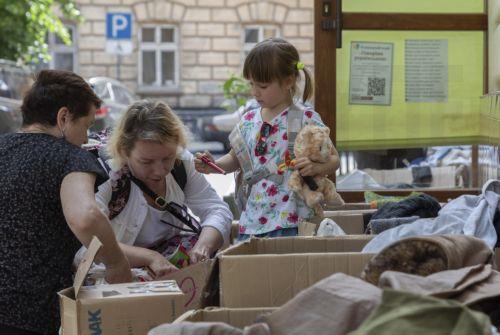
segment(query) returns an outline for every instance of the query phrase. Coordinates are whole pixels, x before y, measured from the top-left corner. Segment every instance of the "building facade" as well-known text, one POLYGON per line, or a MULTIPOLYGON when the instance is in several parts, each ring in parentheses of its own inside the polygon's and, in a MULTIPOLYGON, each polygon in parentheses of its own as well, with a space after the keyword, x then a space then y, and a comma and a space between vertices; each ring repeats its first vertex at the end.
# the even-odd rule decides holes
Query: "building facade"
POLYGON ((268 37, 277 36, 285 38, 297 47, 304 63, 312 68, 313 62, 313 0, 275 0, 269 1, 247 0, 76 0, 85 21, 81 25, 67 22, 73 41, 73 46, 66 46, 55 36, 48 36, 49 48, 53 56, 50 67, 70 69, 86 77, 105 76, 118 79, 140 96, 164 99, 173 107, 218 107, 223 100, 221 84, 233 73, 240 74, 245 56, 255 43, 268 37), (132 54, 119 56, 105 52, 106 38, 106 14, 113 12, 128 12, 132 14, 132 54))

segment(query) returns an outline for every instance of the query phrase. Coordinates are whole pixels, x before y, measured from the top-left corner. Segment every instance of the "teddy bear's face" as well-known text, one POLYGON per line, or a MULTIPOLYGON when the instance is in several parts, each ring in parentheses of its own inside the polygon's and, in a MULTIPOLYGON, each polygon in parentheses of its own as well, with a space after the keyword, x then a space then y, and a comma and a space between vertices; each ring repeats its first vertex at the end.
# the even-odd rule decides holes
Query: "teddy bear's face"
POLYGON ((297 136, 294 147, 294 153, 296 157, 308 157, 311 161, 318 162, 325 162, 331 153, 333 144, 329 136, 330 132, 329 128, 309 125, 303 127, 297 136))

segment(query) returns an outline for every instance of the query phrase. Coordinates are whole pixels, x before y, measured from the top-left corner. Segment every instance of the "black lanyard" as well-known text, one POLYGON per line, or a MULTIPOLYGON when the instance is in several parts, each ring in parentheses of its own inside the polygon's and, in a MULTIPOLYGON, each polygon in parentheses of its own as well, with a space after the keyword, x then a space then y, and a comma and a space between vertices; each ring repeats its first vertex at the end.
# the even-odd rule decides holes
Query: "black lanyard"
POLYGON ((199 222, 191 215, 190 215, 186 206, 180 205, 174 202, 167 203, 164 197, 159 196, 153 191, 143 182, 132 175, 130 175, 131 180, 145 193, 154 200, 154 203, 163 210, 167 211, 179 220, 184 224, 190 228, 190 229, 179 227, 173 224, 163 220, 161 222, 173 227, 182 231, 190 232, 194 233, 198 235, 201 233, 201 227, 199 222))

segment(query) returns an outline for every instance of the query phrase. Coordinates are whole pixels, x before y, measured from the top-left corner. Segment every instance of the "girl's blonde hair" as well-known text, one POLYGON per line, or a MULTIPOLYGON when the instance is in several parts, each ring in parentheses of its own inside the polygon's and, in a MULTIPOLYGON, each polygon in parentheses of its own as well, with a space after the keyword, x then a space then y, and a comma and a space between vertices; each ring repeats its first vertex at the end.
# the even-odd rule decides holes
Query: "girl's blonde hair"
POLYGON ((128 108, 113 131, 107 146, 107 151, 113 159, 113 168, 119 169, 125 165, 125 159, 130 153, 138 140, 149 140, 159 142, 163 144, 176 144, 183 148, 187 146, 187 136, 184 124, 174 112, 164 102, 152 102, 143 100, 136 102, 128 108))
MULTIPOLYGON (((302 98, 303 102, 309 100, 312 95, 313 88, 311 75, 308 69, 306 69, 300 61, 299 55, 297 50, 292 44, 285 40, 280 38, 269 38, 257 44, 250 52, 245 60, 243 71, 245 79, 263 83, 269 83, 277 79, 281 83, 287 78, 291 76, 296 79, 296 83, 300 80, 300 68, 304 73, 305 81, 304 90, 302 98)), ((298 90, 297 84, 292 87, 292 96, 294 96, 298 90)))

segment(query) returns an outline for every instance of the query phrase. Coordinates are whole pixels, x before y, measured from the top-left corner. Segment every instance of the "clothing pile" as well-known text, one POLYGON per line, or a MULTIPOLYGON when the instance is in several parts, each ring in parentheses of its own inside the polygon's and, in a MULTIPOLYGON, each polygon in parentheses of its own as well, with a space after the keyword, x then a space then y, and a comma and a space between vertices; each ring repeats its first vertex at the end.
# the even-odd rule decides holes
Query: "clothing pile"
MULTIPOLYGON (((500 209, 500 180, 490 180, 483 187, 481 195, 463 195, 449 202, 437 213, 437 206, 432 204, 431 197, 425 196, 427 205, 416 211, 411 211, 411 207, 401 202, 393 204, 388 203, 381 208, 373 216, 368 226, 374 231, 379 232, 365 247, 362 252, 369 253, 377 253, 390 244, 405 237, 418 236, 452 234, 474 236, 483 240, 492 250, 495 246, 500 229, 500 224, 498 220, 500 209), (379 214, 381 210, 384 221, 374 221, 380 218, 379 214), (407 219, 389 221, 394 217, 407 219), (419 216, 413 222, 413 216, 419 216), (436 218, 431 216, 437 214, 436 218)), ((422 206, 416 200, 413 205, 422 206)), ((403 201, 413 201, 411 197, 403 201)))

